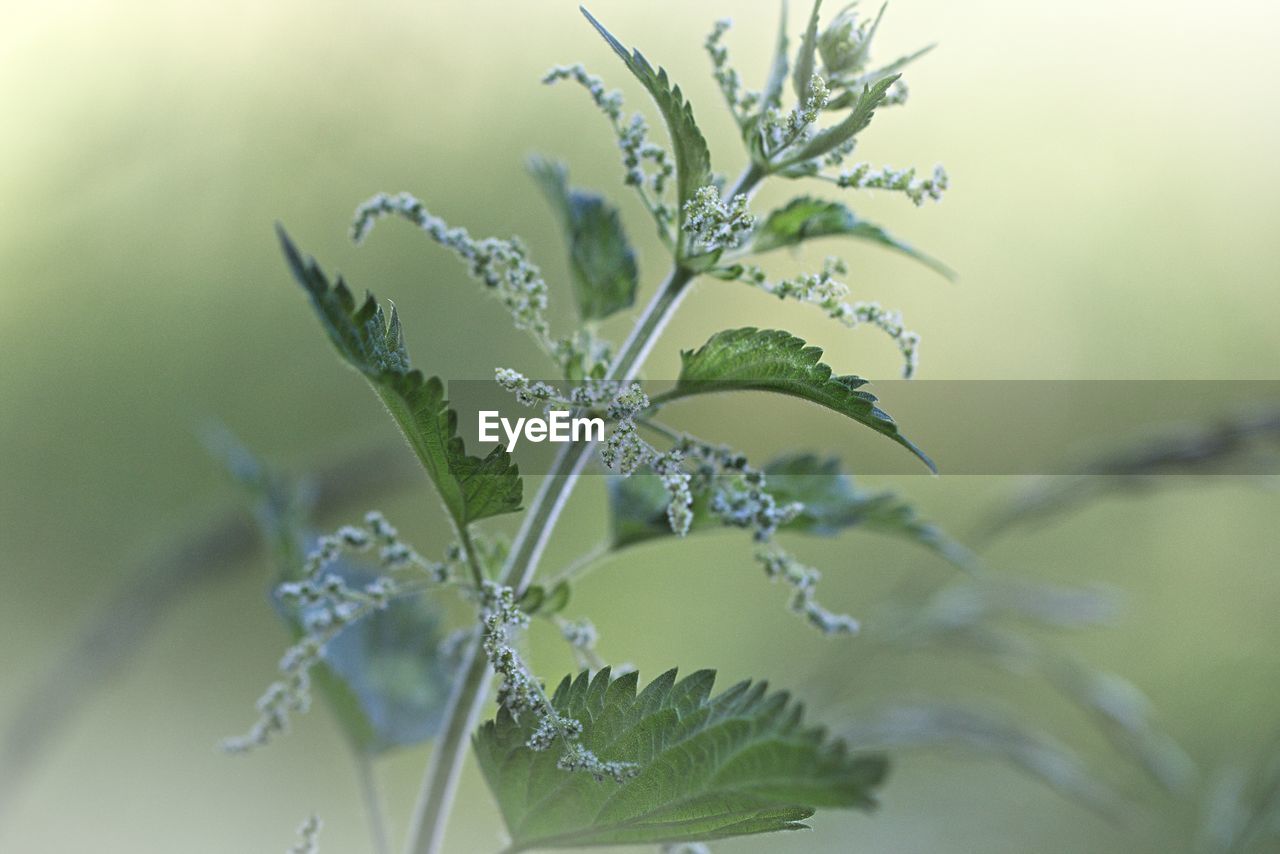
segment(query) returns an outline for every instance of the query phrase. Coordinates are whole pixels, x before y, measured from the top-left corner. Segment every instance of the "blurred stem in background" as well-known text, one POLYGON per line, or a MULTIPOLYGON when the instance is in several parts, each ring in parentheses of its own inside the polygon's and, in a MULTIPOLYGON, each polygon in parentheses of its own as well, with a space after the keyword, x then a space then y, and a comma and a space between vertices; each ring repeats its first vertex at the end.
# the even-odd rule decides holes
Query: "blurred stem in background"
MULTIPOLYGON (((900 621, 901 603, 870 624, 868 641, 883 651, 935 648, 981 650, 985 659, 1013 672, 1030 665, 1075 704, 1104 717, 1104 730, 1122 751, 1131 752, 1175 796, 1170 806, 1182 820, 1201 814, 1198 849, 1225 854, 1265 849, 1280 818, 1280 752, 1260 757, 1252 769, 1224 761, 1205 787, 1185 792, 1160 758, 1172 756, 1159 742, 1144 741, 1147 725, 1128 726, 1112 675, 1095 673, 1036 639, 972 618, 988 611, 1054 624, 1066 611, 1044 607, 1045 598, 1028 599, 1026 586, 984 586, 930 586, 909 595, 914 620, 900 621), (875 644, 879 625, 899 628, 875 644)), ((41 682, 31 690, 0 743, 0 814, 8 806, 27 772, 96 687, 100 687, 128 663, 163 616, 195 588, 250 567, 267 534, 237 509, 217 515, 150 559, 91 622, 41 682)), ((1095 473, 1069 477, 1061 501, 1046 501, 1044 488, 1026 490, 991 515, 1004 531, 1027 516, 1041 520, 1113 490, 1166 488, 1213 482, 1242 454, 1251 459, 1273 447, 1280 434, 1280 416, 1263 414, 1186 428, 1172 441, 1167 433, 1085 468, 1095 473), (1213 437, 1244 432, 1242 441, 1213 441, 1213 437)), ((1100 795, 1069 752, 1004 716, 952 705, 915 705, 856 716, 847 733, 862 743, 896 748, 959 745, 1007 760, 1086 803, 1097 804, 1100 795)), ((310 479, 313 513, 322 517, 340 515, 420 482, 417 470, 404 464, 404 448, 398 444, 359 452, 319 471, 310 479)), ((376 851, 389 846, 369 760, 356 754, 376 851)), ((1072 606, 1069 614, 1078 626, 1091 622, 1080 615, 1102 611, 1072 606)), ((1060 603, 1064 592, 1049 592, 1060 603)))

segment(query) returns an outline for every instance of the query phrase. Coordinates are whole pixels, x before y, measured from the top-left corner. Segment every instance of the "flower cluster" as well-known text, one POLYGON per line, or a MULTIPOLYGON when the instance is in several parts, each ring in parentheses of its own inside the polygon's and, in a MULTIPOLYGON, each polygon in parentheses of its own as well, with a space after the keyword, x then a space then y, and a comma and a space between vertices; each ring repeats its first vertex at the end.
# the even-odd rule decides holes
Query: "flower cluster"
POLYGON ((333 534, 320 537, 306 558, 302 570, 304 582, 282 584, 278 591, 283 596, 299 596, 302 585, 312 583, 326 567, 345 553, 364 553, 376 548, 379 562, 386 570, 417 569, 434 581, 443 582, 448 581, 452 566, 462 559, 460 548, 455 545, 446 550, 444 561, 432 561, 425 558, 400 538, 397 530, 379 511, 371 511, 365 515, 364 526, 345 525, 333 534))
POLYGON ((628 120, 623 119, 623 97, 619 91, 606 92, 601 78, 589 74, 581 64, 554 67, 543 78, 544 84, 552 84, 565 80, 572 80, 587 90, 595 104, 609 120, 622 153, 626 184, 635 187, 646 205, 664 233, 674 219, 674 211, 663 201, 669 182, 675 171, 675 161, 664 148, 649 141, 649 127, 642 115, 636 113, 628 120))
POLYGON ((716 22, 713 29, 704 42, 704 46, 712 61, 714 77, 731 111, 740 124, 745 123, 760 103, 763 94, 753 91, 744 91, 739 73, 729 63, 728 49, 723 44, 723 38, 732 26, 730 19, 723 19, 716 22))
MULTIPOLYGON (((688 436, 679 438, 669 455, 676 455, 692 469, 686 482, 691 495, 710 492, 709 510, 726 526, 751 529, 756 543, 769 543, 779 528, 796 518, 805 508, 801 502, 780 500, 768 490, 766 474, 750 466, 745 456, 727 447, 711 445, 688 436)), ((859 623, 852 617, 831 613, 815 600, 815 589, 820 577, 818 570, 803 565, 778 547, 762 548, 756 555, 770 579, 784 581, 794 589, 789 607, 825 634, 855 634, 859 629, 859 623)))
POLYGON ((598 409, 618 396, 621 385, 617 381, 588 380, 573 387, 567 393, 543 381, 532 380, 520 372, 507 368, 500 368, 495 371, 495 381, 504 389, 514 394, 518 403, 525 406, 568 407, 581 407, 591 409, 598 409))
POLYGON ((561 715, 551 704, 540 681, 532 675, 511 643, 509 629, 527 627, 529 619, 517 606, 513 588, 485 581, 481 594, 482 649, 501 681, 496 701, 518 720, 521 715, 530 714, 537 724, 526 743, 531 750, 545 751, 559 740, 563 752, 557 763, 558 768, 569 771, 585 771, 599 780, 609 778, 620 782, 638 773, 638 766, 634 763, 602 760, 578 742, 583 730, 580 721, 561 715))
POLYGON ((843 172, 835 179, 837 184, 843 188, 864 189, 877 189, 902 192, 918 207, 923 205, 926 200, 940 201, 944 193, 949 187, 949 177, 943 166, 937 165, 929 177, 919 178, 914 168, 896 169, 886 166, 876 170, 866 163, 860 163, 850 170, 843 172))
POLYGON ((763 472, 749 469, 713 493, 710 509, 725 525, 742 528, 751 528, 756 541, 763 542, 770 540, 778 528, 796 518, 804 510, 804 504, 797 502, 788 502, 781 505, 767 489, 767 479, 763 472))
POLYGON ((695 251, 706 253, 739 248, 755 226, 755 217, 748 212, 748 198, 746 194, 739 194, 727 201, 722 200, 720 192, 715 186, 707 186, 698 190, 685 206, 683 229, 691 235, 695 251))
POLYGON ((528 671, 519 655, 509 642, 508 627, 525 628, 529 623, 528 617, 517 608, 513 589, 487 580, 481 592, 482 647, 490 664, 501 679, 497 697, 498 703, 518 718, 522 712, 543 712, 545 702, 541 686, 528 671))
POLYGON ((660 850, 660 854, 710 854, 710 848, 706 845, 702 843, 695 843, 686 842, 682 843, 671 843, 663 845, 660 850))
POLYGON ((580 771, 588 773, 598 782, 608 779, 621 783, 639 774, 639 767, 636 763, 611 760, 601 760, 594 752, 575 741, 571 741, 566 747, 564 752, 557 762, 557 769, 572 772, 580 771))
POLYGON ((279 677, 257 701, 258 718, 245 735, 224 740, 223 747, 229 753, 245 753, 268 744, 273 737, 287 732, 291 715, 305 713, 311 705, 311 669, 322 662, 326 647, 345 627, 386 606, 396 597, 419 588, 389 576, 381 576, 354 590, 342 576, 325 570, 345 551, 365 552, 377 547, 379 560, 388 571, 414 570, 414 577, 424 573, 433 584, 448 580, 453 565, 462 557, 459 549, 451 547, 444 562, 429 562, 399 538, 398 532, 379 512, 366 514, 365 527, 345 526, 333 535, 322 536, 305 560, 303 578, 279 585, 276 592, 283 603, 295 606, 304 635, 284 653, 278 665, 279 677))
POLYGON ((811 625, 826 635, 855 634, 859 631, 859 622, 850 616, 835 614, 822 607, 815 599, 815 588, 821 576, 819 572, 798 562, 789 554, 779 549, 774 548, 759 551, 756 556, 770 579, 783 581, 794 588, 790 606, 793 611, 805 617, 811 625))
POLYGON ((606 409, 607 416, 616 422, 612 431, 601 448, 601 459, 608 468, 613 469, 627 477, 644 465, 652 463, 656 451, 639 436, 635 419, 650 407, 650 400, 638 384, 633 383, 610 401, 606 409))
POLYGON ((768 490, 766 473, 751 467, 744 455, 725 446, 715 446, 685 435, 670 452, 687 459, 693 467, 690 490, 699 494, 710 490, 709 510, 726 526, 751 529, 756 542, 768 542, 778 528, 795 518, 805 507, 799 502, 780 503, 768 490))
POLYGON ((790 148, 805 143, 812 137, 816 123, 821 113, 830 103, 831 93, 824 79, 816 74, 810 80, 804 99, 792 110, 785 115, 775 107, 767 110, 760 126, 760 134, 766 158, 773 158, 790 148))
POLYGON ((318 838, 323 826, 322 822, 316 815, 311 815, 297 828, 297 834, 300 838, 297 844, 290 848, 288 854, 318 854, 319 850, 318 838))
POLYGON ((446 221, 430 213, 422 201, 407 193, 393 195, 378 193, 356 209, 351 230, 352 239, 358 244, 366 238, 378 220, 388 216, 398 216, 414 224, 441 245, 453 251, 469 265, 469 273, 494 292, 508 310, 516 328, 527 331, 542 350, 561 366, 568 365, 578 352, 572 339, 557 340, 552 336, 546 315, 549 288, 540 270, 528 257, 528 250, 519 239, 488 238, 477 240, 464 228, 451 228, 446 221))
POLYGON ((579 666, 596 671, 606 665, 595 650, 598 640, 598 633, 593 623, 588 619, 568 620, 555 615, 554 620, 564 640, 570 647, 579 666))
POLYGON ((777 282, 769 282, 763 270, 756 266, 745 267, 742 276, 743 280, 781 299, 789 299, 817 306, 831 318, 851 328, 868 325, 881 330, 897 343, 904 360, 903 376, 910 379, 918 367, 920 336, 906 329, 901 314, 887 309, 874 302, 848 302, 849 287, 834 277, 848 273, 847 267, 841 259, 831 257, 826 259, 820 273, 803 275, 777 282))
POLYGON ((693 522, 690 483, 691 477, 684 469, 681 451, 660 452, 640 436, 636 419, 650 408, 651 402, 639 384, 633 383, 627 385, 606 381, 588 381, 566 393, 545 382, 535 381, 512 369, 498 369, 494 375, 498 384, 515 395, 518 402, 525 406, 580 407, 600 411, 615 424, 600 450, 602 463, 626 477, 647 466, 660 477, 671 498, 667 511, 673 532, 683 536, 693 522))
POLYGON ((614 123, 620 122, 622 117, 623 97, 619 90, 607 91, 601 78, 590 74, 581 63, 568 66, 558 66, 551 69, 544 75, 542 82, 547 85, 553 84, 564 80, 571 80, 579 84, 588 92, 596 106, 614 123))
POLYGON ((278 664, 279 677, 257 701, 259 717, 245 735, 224 740, 223 749, 230 753, 245 753, 269 743, 273 737, 288 732, 290 716, 294 713, 303 714, 310 708, 311 698, 310 670, 322 662, 326 646, 347 626, 386 606, 401 591, 395 580, 379 577, 360 590, 353 590, 337 575, 328 575, 319 580, 299 582, 280 592, 283 599, 302 604, 303 638, 287 650, 278 664))
MULTIPOLYGON (((675 164, 664 148, 648 141, 649 125, 641 114, 635 113, 626 125, 620 126, 618 133, 619 146, 623 154, 623 164, 626 169, 625 184, 643 189, 648 187, 659 200, 664 196, 668 182, 674 173, 675 164), (646 171, 644 163, 650 163, 652 171, 646 171)), ((661 213, 660 220, 669 222, 671 217, 670 209, 660 204, 656 212, 661 213)))

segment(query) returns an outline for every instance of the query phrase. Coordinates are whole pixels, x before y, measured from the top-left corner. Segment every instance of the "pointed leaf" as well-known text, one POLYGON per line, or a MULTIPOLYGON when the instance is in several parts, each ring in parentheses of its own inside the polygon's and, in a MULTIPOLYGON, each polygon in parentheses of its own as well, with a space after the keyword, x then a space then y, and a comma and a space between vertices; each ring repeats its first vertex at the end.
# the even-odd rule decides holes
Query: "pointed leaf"
POLYGON ((679 87, 672 84, 664 68, 656 70, 638 50, 630 51, 583 7, 582 13, 652 96, 667 125, 675 156, 679 202, 679 224, 683 226, 685 205, 699 189, 712 184, 710 154, 706 141, 696 123, 691 106, 685 99, 679 87))
POLYGON ((768 391, 800 398, 823 406, 857 421, 907 448, 935 472, 936 468, 928 456, 902 434, 891 417, 877 406, 875 396, 860 389, 867 381, 855 376, 834 376, 830 367, 821 362, 822 351, 785 331, 744 328, 719 332, 697 351, 683 351, 680 377, 672 390, 653 399, 655 404, 693 395, 736 390, 768 391))
POLYGON ((873 745, 879 749, 899 751, 910 748, 953 750, 959 748, 971 753, 1001 760, 1050 786, 1061 793, 1112 819, 1122 817, 1123 798, 1083 761, 1076 752, 1047 735, 1025 725, 1016 719, 1000 712, 951 704, 919 704, 886 708, 873 716, 865 717, 842 729, 856 743, 873 745))
POLYGON ((364 375, 388 409, 434 483, 452 519, 459 528, 482 518, 519 510, 523 488, 517 467, 499 446, 483 459, 467 455, 456 430, 457 414, 447 406, 442 381, 411 368, 394 307, 389 321, 371 293, 358 305, 341 277, 332 285, 312 258, 304 260, 282 227, 278 229, 283 251, 294 276, 308 293, 330 339, 347 363, 364 375))
POLYGON ((586 320, 604 319, 633 305, 638 284, 638 272, 635 255, 624 231, 618 211, 601 196, 569 187, 567 171, 563 165, 539 158, 530 160, 529 168, 561 220, 569 251, 570 269, 576 303, 581 317, 586 320))
POLYGON ((890 88, 901 75, 894 74, 864 88, 847 117, 837 124, 824 129, 798 149, 796 153, 777 166, 781 169, 825 155, 862 131, 870 124, 876 109, 884 100, 890 88))
POLYGON ((638 764, 638 775, 621 783, 595 780, 589 775, 558 770, 556 749, 534 752, 526 744, 537 723, 527 717, 518 722, 504 711, 481 728, 473 742, 484 777, 495 796, 512 840, 511 851, 582 846, 706 841, 749 834, 795 829, 819 807, 868 808, 874 805, 873 792, 886 775, 887 761, 881 756, 850 755, 842 742, 829 740, 824 729, 802 726, 802 707, 783 692, 768 693, 766 684, 741 683, 712 698, 714 671, 700 671, 676 683, 674 670, 662 675, 637 695, 636 673, 613 678, 607 667, 589 680, 585 672, 571 682, 567 676, 551 700, 560 713, 583 723, 582 745, 602 757, 638 764))
POLYGON ((822 0, 815 0, 804 36, 798 51, 793 79, 793 86, 798 99, 803 102, 807 95, 810 82, 815 70, 815 59, 817 44, 820 9, 822 0))
POLYGON ((780 107, 782 93, 786 80, 789 67, 787 25, 788 7, 787 0, 782 0, 777 40, 773 62, 771 66, 769 77, 762 92, 761 104, 763 109, 770 107, 780 107))
POLYGON ((807 240, 831 236, 846 236, 876 243, 919 261, 950 280, 954 280, 955 273, 943 263, 891 235, 878 225, 859 218, 842 203, 803 196, 774 211, 757 227, 751 248, 754 252, 761 253, 798 245, 807 240))

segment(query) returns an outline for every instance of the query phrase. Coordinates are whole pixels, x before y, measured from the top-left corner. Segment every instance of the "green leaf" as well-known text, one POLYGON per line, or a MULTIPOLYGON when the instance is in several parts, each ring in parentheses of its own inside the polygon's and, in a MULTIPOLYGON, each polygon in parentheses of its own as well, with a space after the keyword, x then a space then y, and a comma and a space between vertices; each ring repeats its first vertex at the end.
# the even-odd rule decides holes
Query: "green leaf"
POLYGON ((788 8, 787 0, 782 0, 778 34, 774 57, 769 76, 762 93, 761 102, 762 110, 771 106, 780 108, 782 92, 787 76, 789 63, 787 26, 788 8))
POLYGON ((829 739, 824 729, 802 726, 803 707, 784 692, 769 693, 766 683, 742 682, 711 699, 715 671, 701 670, 677 682, 675 669, 662 674, 637 695, 638 677, 634 672, 615 678, 606 667, 592 678, 584 671, 576 679, 564 678, 551 700, 557 711, 582 723, 581 745, 610 760, 638 763, 639 775, 619 784, 557 769, 557 750, 532 751, 525 745, 536 724, 529 716, 517 722, 504 710, 480 729, 473 743, 485 778, 498 803, 512 841, 511 851, 585 846, 707 841, 742 835, 795 829, 819 807, 871 808, 873 790, 884 780, 888 762, 879 755, 850 755, 843 742, 829 739))
MULTIPOLYGON (((358 749, 375 754, 429 740, 439 731, 453 676, 453 666, 439 654, 442 637, 440 615, 427 598, 415 597, 398 599, 346 627, 326 645, 323 665, 313 671, 313 676, 358 749)), ((372 582, 378 574, 351 561, 339 560, 327 568, 354 588, 372 582)), ((297 617, 277 603, 284 613, 296 622, 297 617)))
POLYGON ((873 242, 919 261, 950 280, 954 280, 955 273, 943 263, 891 235, 878 225, 861 219, 842 203, 804 196, 794 199, 784 207, 773 211, 756 229, 751 250, 760 253, 798 245, 807 240, 831 236, 845 236, 873 242))
MULTIPOLYGON (((891 492, 860 491, 853 478, 841 471, 838 458, 823 459, 813 454, 799 453, 778 458, 764 465, 768 490, 780 503, 801 502, 806 510, 780 527, 780 531, 832 537, 848 529, 859 528, 906 539, 931 550, 960 567, 971 568, 975 559, 971 553, 933 524, 920 518, 913 504, 891 492)), ((658 476, 639 472, 629 477, 612 476, 609 485, 612 548, 619 549, 656 539, 673 536, 666 512, 670 497, 658 476)), ((690 532, 719 529, 721 523, 710 511, 706 494, 695 497, 690 532)))
POLYGON ((634 304, 638 281, 636 258, 623 228, 618 211, 601 196, 569 187, 567 171, 563 165, 540 158, 533 158, 528 165, 530 170, 560 218, 568 244, 570 268, 576 303, 581 317, 586 320, 604 319, 634 304))
POLYGON ((541 609, 542 614, 548 616, 554 615, 564 610, 571 598, 571 588, 567 580, 561 580, 549 591, 541 609))
POLYGON ((827 106, 827 110, 837 110, 844 109, 855 104, 863 88, 889 75, 899 72, 915 61, 932 51, 937 45, 931 44, 875 70, 861 75, 847 84, 849 88, 830 101, 827 106))
POLYGON ((332 286, 313 258, 304 260, 284 230, 277 227, 284 253, 295 278, 306 290, 332 343, 348 364, 365 376, 389 411, 435 485, 454 523, 461 528, 474 521, 520 509, 522 485, 518 469, 500 446, 483 458, 467 455, 457 431, 457 414, 447 406, 442 382, 436 377, 425 378, 420 370, 411 369, 398 315, 393 307, 389 321, 371 293, 358 305, 341 277, 332 286))
POLYGON ((541 616, 550 617, 560 612, 567 606, 572 592, 567 581, 561 580, 549 590, 540 585, 530 585, 518 601, 517 605, 521 611, 530 616, 541 616))
POLYGON ((679 87, 672 85, 664 68, 656 70, 638 50, 629 51, 584 8, 580 7, 583 14, 651 95, 665 120, 672 142, 676 164, 679 201, 679 226, 683 226, 685 205, 699 189, 712 184, 710 154, 706 141, 696 123, 691 106, 685 99, 679 87))
POLYGON ((858 527, 904 538, 930 549, 949 561, 961 567, 973 566, 975 558, 968 550, 933 524, 921 518, 911 502, 891 492, 867 492, 858 489, 853 478, 841 471, 840 461, 835 457, 823 459, 813 454, 797 453, 777 458, 765 466, 769 491, 783 501, 797 501, 805 505, 805 510, 782 529, 822 536, 834 536, 847 529, 858 527))
POLYGON ((798 51, 793 79, 793 85, 799 101, 803 103, 807 95, 810 82, 815 70, 815 56, 816 52, 821 0, 815 0, 804 36, 798 51))
POLYGON ((784 331, 748 328, 719 332, 698 350, 681 352, 682 368, 676 387, 652 400, 657 404, 692 395, 739 390, 767 391, 804 399, 844 415, 884 435, 908 449, 936 473, 936 467, 926 454, 902 434, 891 417, 877 406, 875 396, 860 389, 867 381, 855 376, 834 376, 830 367, 820 362, 823 351, 784 331))
MULTIPOLYGON (((359 750, 374 755, 395 747, 419 743, 437 734, 455 667, 440 656, 441 621, 431 600, 424 597, 394 599, 387 607, 343 628, 327 645, 323 663, 312 670, 312 680, 350 742, 359 750)), ((276 582, 298 578, 305 557, 315 545, 316 537, 309 532, 310 492, 264 463, 224 428, 211 427, 205 431, 205 443, 224 463, 255 505, 253 516, 276 564, 276 582)), ((340 576, 352 589, 361 589, 376 578, 379 573, 360 562, 341 557, 329 565, 327 571, 340 576)), ((273 595, 272 607, 289 625, 295 639, 303 635, 302 613, 273 595)))
POLYGON ((901 75, 895 74, 884 78, 864 88, 847 117, 840 122, 819 132, 794 154, 778 165, 779 170, 825 155, 862 131, 870 124, 876 108, 883 102, 889 89, 901 75))
POLYGON ((871 716, 864 716, 841 730, 853 741, 900 753, 907 749, 940 749, 952 754, 958 749, 983 757, 1001 760, 1050 786, 1062 794, 1114 820, 1124 818, 1124 799, 1081 759, 1071 748, 1001 712, 955 704, 921 703, 886 708, 871 716))

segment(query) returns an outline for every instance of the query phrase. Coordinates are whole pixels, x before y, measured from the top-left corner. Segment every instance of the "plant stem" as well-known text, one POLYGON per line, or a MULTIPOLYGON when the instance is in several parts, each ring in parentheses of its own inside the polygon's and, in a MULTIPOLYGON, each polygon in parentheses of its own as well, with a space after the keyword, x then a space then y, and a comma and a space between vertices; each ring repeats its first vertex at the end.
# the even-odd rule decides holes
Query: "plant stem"
POLYGON ((460 663, 446 710, 443 728, 437 735, 416 807, 406 849, 411 854, 435 854, 442 849, 446 821, 456 789, 469 733, 474 727, 484 702, 489 671, 488 663, 480 647, 478 629, 474 634, 460 663))
POLYGON ((375 854, 390 854, 391 849, 385 811, 373 771, 373 766, 370 755, 357 748, 354 752, 358 780, 365 808, 375 854))
POLYGON ((589 551, 583 554, 545 582, 545 588, 551 589, 561 582, 575 581, 601 561, 613 550, 609 540, 598 544, 589 551))
MULTIPOLYGON (((477 632, 460 666, 445 714, 445 726, 437 738, 421 789, 406 850, 410 854, 439 854, 465 753, 468 734, 474 729, 486 698, 489 668, 479 645, 477 632)), ((591 441, 563 445, 520 527, 498 583, 514 588, 518 596, 528 586, 561 512, 595 446, 591 441)), ((677 262, 648 305, 619 352, 605 379, 621 382, 633 381, 696 274, 677 262)), ((726 197, 750 192, 765 174, 753 163, 744 171, 726 197)))
POLYGON ((477 593, 482 590, 486 576, 485 569, 481 563, 473 541, 470 535, 470 530, 466 524, 456 526, 457 534, 465 555, 467 564, 471 573, 473 582, 477 593))

